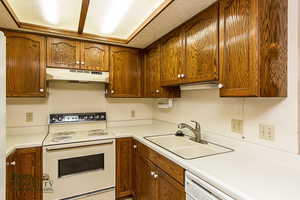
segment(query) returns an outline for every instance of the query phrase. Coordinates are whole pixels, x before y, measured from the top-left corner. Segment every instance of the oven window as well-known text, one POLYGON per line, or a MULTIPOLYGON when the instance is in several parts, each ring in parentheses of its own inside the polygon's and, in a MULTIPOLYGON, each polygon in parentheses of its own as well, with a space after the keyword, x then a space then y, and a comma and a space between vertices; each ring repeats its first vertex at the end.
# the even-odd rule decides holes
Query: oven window
POLYGON ((58 161, 58 177, 60 177, 68 175, 73 174, 95 170, 104 169, 104 154, 94 154, 96 155, 92 155, 79 157, 64 159, 58 161))

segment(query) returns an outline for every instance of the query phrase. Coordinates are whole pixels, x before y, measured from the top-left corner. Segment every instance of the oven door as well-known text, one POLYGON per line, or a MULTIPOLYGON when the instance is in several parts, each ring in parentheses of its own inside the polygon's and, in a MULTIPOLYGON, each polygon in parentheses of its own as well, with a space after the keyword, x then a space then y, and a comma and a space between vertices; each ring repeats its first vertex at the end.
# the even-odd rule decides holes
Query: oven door
POLYGON ((44 200, 54 200, 68 198, 114 188, 115 186, 115 139, 110 139, 108 140, 103 140, 87 142, 65 144, 61 145, 47 146, 43 147, 44 196, 44 200))

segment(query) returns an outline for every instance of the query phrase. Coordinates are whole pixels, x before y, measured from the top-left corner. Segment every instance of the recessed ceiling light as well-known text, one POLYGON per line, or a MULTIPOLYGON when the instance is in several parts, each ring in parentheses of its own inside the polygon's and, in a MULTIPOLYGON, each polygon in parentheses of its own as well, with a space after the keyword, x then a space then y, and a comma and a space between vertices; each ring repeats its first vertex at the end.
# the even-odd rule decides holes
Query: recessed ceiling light
POLYGON ((104 22, 101 26, 100 28, 102 33, 106 34, 110 34, 113 33, 121 21, 122 19, 126 14, 131 6, 133 2, 133 0, 110 0, 110 4, 106 14, 104 22))
POLYGON ((45 20, 52 24, 58 24, 59 22, 59 8, 57 0, 40 0, 40 3, 42 14, 45 20))

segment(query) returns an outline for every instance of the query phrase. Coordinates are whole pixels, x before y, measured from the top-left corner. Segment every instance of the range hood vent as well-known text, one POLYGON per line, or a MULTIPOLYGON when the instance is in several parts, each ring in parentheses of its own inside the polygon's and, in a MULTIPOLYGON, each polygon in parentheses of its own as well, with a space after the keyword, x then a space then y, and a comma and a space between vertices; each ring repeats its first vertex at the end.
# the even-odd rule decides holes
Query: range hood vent
POLYGON ((198 90, 202 90, 215 89, 219 89, 223 87, 224 86, 220 83, 216 82, 206 82, 202 83, 198 83, 182 85, 181 84, 180 89, 181 91, 198 90))
POLYGON ((46 71, 47 75, 47 79, 48 81, 55 80, 62 80, 76 82, 95 82, 108 83, 109 79, 109 72, 105 72, 91 71, 86 70, 66 69, 61 69, 51 68, 47 68, 46 71))

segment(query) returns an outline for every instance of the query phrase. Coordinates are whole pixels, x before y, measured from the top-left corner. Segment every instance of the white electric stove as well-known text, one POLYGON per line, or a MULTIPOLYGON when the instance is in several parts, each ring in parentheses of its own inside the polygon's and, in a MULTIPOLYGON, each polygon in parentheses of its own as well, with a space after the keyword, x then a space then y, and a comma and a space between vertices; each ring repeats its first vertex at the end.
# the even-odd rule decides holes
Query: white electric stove
POLYGON ((43 143, 43 167, 44 191, 43 200, 73 200, 77 199, 84 200, 98 199, 105 200, 111 200, 115 199, 115 141, 114 136, 106 131, 106 113, 72 113, 50 114, 49 119, 49 129, 48 134, 43 143))

